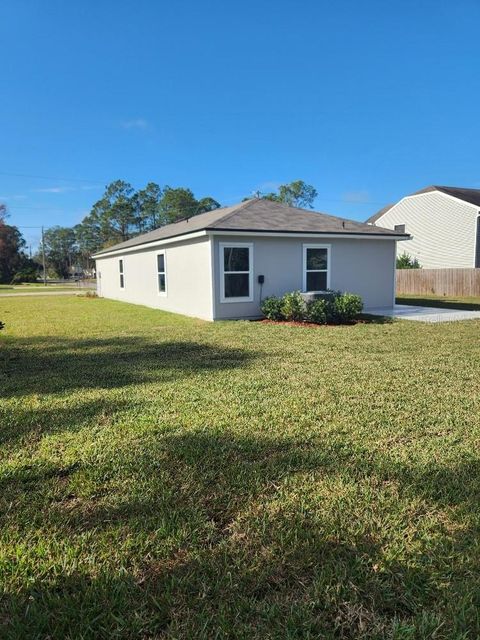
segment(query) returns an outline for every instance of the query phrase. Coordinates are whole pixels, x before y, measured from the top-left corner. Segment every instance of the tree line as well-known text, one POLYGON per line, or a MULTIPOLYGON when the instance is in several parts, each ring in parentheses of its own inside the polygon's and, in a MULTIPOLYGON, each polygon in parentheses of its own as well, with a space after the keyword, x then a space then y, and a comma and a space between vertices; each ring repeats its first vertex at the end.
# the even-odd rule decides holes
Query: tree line
MULTIPOLYGON (((53 226, 45 231, 43 245, 48 276, 66 278, 75 270, 85 271, 92 267, 91 255, 102 249, 179 220, 217 209, 222 205, 214 198, 210 196, 197 199, 191 189, 183 187, 173 188, 167 185, 162 187, 151 181, 143 189, 135 190, 130 183, 118 179, 107 186, 103 195, 93 206, 89 214, 78 224, 72 227, 53 226)), ((25 253, 26 244, 18 228, 6 224, 6 207, 0 204, 0 283, 19 281, 31 281, 37 278, 42 264, 42 249, 30 260, 25 253)), ((281 185, 275 191, 265 193, 257 192, 254 197, 263 198, 288 204, 292 206, 313 208, 313 203, 317 195, 315 188, 301 180, 281 185)))

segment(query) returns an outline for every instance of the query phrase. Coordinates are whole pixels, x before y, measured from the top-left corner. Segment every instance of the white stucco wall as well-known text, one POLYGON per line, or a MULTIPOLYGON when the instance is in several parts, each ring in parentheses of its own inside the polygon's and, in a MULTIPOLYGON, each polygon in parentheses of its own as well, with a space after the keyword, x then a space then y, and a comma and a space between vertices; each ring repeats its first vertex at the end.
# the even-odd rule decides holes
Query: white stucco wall
POLYGON ((214 259, 215 319, 247 317, 256 317, 260 315, 260 299, 270 295, 281 295, 288 291, 303 290, 303 244, 329 244, 331 248, 331 261, 330 288, 357 293, 363 297, 365 308, 372 307, 391 306, 394 300, 395 280, 395 240, 377 239, 313 239, 308 237, 297 237, 293 238, 238 236, 234 238, 227 236, 215 236, 214 245, 214 259), (253 243, 253 302, 220 302, 220 244, 232 241, 237 242, 253 243), (265 282, 261 289, 257 281, 258 275, 265 275, 265 282))
POLYGON ((212 309, 211 262, 210 241, 207 237, 155 247, 140 249, 109 257, 97 258, 96 263, 98 293, 103 297, 134 303, 209 320, 213 320, 212 309), (157 266, 157 254, 164 250, 166 258, 166 272, 167 290, 166 295, 158 293, 157 266), (123 259, 125 285, 124 289, 120 289, 119 258, 123 259))
POLYGON ((303 244, 330 245, 330 288, 357 293, 362 296, 366 308, 392 305, 394 298, 395 254, 395 240, 335 238, 229 236, 217 235, 155 247, 139 249, 96 260, 98 293, 104 297, 134 303, 209 320, 219 319, 259 317, 261 298, 271 295, 283 295, 286 291, 303 290, 303 244), (220 302, 220 243, 245 242, 253 245, 253 302, 220 302), (159 294, 158 288, 156 255, 160 251, 165 251, 167 290, 166 295, 159 294), (123 258, 125 288, 120 289, 119 262, 123 258), (258 275, 264 275, 266 281, 261 289, 257 281, 258 275))
POLYGON ((411 240, 399 243, 397 250, 399 255, 405 252, 418 260, 423 268, 471 268, 475 266, 475 251, 478 208, 437 191, 407 197, 395 205, 374 223, 378 226, 393 229, 395 225, 405 224, 405 231, 413 236, 411 240))

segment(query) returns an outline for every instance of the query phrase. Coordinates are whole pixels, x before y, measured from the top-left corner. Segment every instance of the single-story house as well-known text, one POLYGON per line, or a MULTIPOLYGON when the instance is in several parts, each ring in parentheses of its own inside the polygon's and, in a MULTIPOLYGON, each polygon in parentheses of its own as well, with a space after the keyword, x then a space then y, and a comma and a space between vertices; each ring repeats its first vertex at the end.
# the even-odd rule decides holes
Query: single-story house
POLYGON ((386 206, 368 219, 368 223, 410 234, 412 237, 407 246, 398 246, 399 255, 405 251, 413 258, 417 259, 423 268, 480 268, 480 189, 438 186, 429 186, 403 198, 399 202, 386 206))
POLYGON ((267 296, 298 290, 317 292, 332 289, 361 294, 366 308, 393 305, 395 293, 395 258, 397 241, 408 239, 408 234, 261 199, 252 199, 230 207, 222 208, 181 220, 95 253, 98 294, 104 297, 148 306, 210 320, 259 317, 261 300, 267 296))

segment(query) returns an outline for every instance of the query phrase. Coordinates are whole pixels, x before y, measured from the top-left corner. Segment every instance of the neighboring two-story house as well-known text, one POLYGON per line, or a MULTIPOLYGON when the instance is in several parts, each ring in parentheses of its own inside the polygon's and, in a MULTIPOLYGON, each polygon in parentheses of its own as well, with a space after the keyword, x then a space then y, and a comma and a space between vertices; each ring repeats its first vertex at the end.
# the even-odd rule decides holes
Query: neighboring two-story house
POLYGON ((397 254, 407 253, 413 258, 417 258, 422 268, 480 268, 480 189, 475 189, 439 186, 429 186, 403 198, 398 203, 387 206, 368 219, 367 223, 401 232, 410 234, 412 239, 397 246, 397 254))

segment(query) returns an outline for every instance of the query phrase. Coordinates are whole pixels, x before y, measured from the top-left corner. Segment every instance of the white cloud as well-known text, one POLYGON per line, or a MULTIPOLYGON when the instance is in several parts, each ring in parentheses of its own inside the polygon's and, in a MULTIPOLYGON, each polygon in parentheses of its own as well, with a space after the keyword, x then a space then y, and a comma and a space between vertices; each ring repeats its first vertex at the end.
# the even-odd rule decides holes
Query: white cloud
POLYGON ((33 189, 34 192, 43 193, 54 193, 56 194, 61 193, 65 193, 74 190, 74 188, 73 187, 63 186, 56 186, 54 187, 50 187, 33 189))
POLYGON ((281 184, 280 182, 272 181, 268 181, 261 183, 258 189, 261 193, 266 192, 275 191, 279 188, 281 184))
POLYGON ((25 195, 0 195, 0 200, 22 200, 27 199, 27 196, 25 195))
POLYGON ((134 118, 136 119, 126 120, 122 121, 121 124, 122 128, 127 129, 140 129, 144 130, 149 128, 149 123, 143 118, 134 118))
POLYGON ((342 195, 342 200, 346 202, 353 203, 366 203, 370 201, 370 193, 366 190, 356 190, 347 192, 342 195))
POLYGON ((86 185, 76 186, 55 186, 39 188, 32 189, 33 192, 37 193, 56 194, 60 194, 67 193, 80 190, 85 191, 93 190, 97 190, 102 187, 99 185, 90 185, 86 185))

